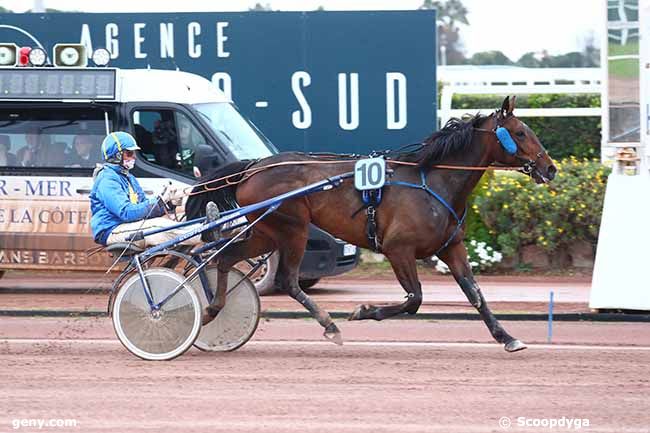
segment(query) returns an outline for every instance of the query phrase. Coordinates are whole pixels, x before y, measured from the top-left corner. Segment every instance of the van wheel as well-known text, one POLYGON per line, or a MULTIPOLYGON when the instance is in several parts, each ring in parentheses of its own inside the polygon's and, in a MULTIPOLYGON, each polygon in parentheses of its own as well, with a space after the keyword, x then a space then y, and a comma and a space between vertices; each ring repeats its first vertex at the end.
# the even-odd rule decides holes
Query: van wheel
MULTIPOLYGON (((252 283, 254 284, 257 291, 260 296, 270 295, 277 291, 275 284, 275 276, 278 268, 279 260, 279 254, 276 250, 268 259, 265 264, 262 265, 261 268, 249 277, 252 283)), ((258 258, 254 258, 238 263, 235 267, 246 274, 249 272, 256 262, 258 258)))
POLYGON ((316 285, 320 280, 319 278, 314 278, 316 279, 303 279, 299 280, 299 285, 303 290, 308 289, 316 285))

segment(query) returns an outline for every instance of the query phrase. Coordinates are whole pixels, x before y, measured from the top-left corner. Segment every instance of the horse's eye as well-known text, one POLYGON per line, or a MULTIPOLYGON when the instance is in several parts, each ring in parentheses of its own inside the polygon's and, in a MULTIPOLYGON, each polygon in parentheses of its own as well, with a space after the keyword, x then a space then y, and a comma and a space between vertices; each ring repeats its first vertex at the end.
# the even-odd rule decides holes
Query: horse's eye
POLYGON ((514 134, 519 138, 523 138, 525 137, 525 133, 522 131, 518 131, 514 134))

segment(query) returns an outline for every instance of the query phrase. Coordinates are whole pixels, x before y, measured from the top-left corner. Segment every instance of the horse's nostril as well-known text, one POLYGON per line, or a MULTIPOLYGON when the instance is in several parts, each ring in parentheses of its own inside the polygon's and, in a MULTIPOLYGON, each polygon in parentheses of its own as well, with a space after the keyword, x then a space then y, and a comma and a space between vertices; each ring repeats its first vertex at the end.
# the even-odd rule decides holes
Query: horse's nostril
POLYGON ((553 180, 557 172, 557 168, 553 165, 551 165, 548 169, 548 176, 549 180, 553 180))

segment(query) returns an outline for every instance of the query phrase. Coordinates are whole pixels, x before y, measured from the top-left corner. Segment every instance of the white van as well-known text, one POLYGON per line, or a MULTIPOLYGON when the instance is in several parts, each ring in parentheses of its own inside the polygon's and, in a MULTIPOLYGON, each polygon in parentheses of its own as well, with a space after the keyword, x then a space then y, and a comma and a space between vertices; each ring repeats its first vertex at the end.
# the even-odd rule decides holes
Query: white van
MULTIPOLYGON (((108 131, 120 130, 131 132, 142 149, 133 172, 147 193, 157 193, 170 181, 186 187, 194 182, 196 149, 211 149, 211 160, 214 167, 237 160, 262 158, 277 151, 269 141, 210 81, 196 75, 177 71, 149 70, 124 70, 109 68, 10 67, 0 69, 0 276, 6 270, 27 269, 106 270, 112 261, 106 254, 88 256, 87 250, 95 246, 90 233, 90 216, 88 194, 92 185, 92 173, 96 163, 101 162, 100 143, 108 131)), ((353 268, 359 259, 356 249, 313 227, 301 271, 303 286, 310 286, 322 276, 338 274, 353 268)), ((266 270, 257 282, 261 293, 272 292, 276 261, 271 259, 266 270)))

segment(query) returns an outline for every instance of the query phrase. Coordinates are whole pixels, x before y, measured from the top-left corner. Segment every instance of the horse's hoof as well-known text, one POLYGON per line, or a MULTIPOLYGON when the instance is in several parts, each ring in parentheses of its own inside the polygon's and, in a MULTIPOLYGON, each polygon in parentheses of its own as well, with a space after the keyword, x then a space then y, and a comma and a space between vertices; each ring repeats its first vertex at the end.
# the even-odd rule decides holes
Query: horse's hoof
POLYGON ((215 319, 218 313, 218 311, 215 312, 214 310, 209 307, 206 307, 202 315, 201 322, 202 326, 206 325, 215 319))
POLYGON ((503 347, 506 351, 511 353, 526 349, 527 347, 524 343, 517 339, 514 339, 508 343, 503 347))
POLYGON ((325 339, 334 343, 337 345, 343 345, 343 340, 341 334, 341 333, 337 327, 333 323, 326 328, 326 329, 323 335, 325 339))
POLYGON ((348 318, 348 321, 358 320, 362 320, 363 319, 363 315, 367 310, 368 309, 366 305, 358 305, 350 315, 348 318))
POLYGON ((215 318, 210 315, 206 313, 203 313, 202 316, 201 321, 201 325, 204 326, 210 323, 210 322, 215 318))

